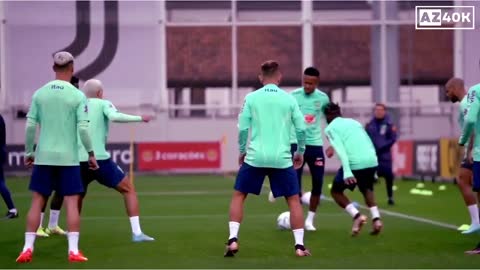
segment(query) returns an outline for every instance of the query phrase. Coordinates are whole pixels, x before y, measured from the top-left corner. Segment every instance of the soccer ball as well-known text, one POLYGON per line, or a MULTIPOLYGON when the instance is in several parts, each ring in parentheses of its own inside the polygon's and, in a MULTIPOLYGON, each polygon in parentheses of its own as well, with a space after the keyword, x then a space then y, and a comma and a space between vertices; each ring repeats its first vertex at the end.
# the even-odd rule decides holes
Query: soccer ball
POLYGON ((309 206, 310 202, 311 194, 311 192, 306 192, 302 194, 301 199, 301 203, 304 205, 309 206))
POLYGON ((277 227, 281 230, 289 230, 291 229, 290 220, 290 212, 287 211, 280 214, 277 219, 277 227))

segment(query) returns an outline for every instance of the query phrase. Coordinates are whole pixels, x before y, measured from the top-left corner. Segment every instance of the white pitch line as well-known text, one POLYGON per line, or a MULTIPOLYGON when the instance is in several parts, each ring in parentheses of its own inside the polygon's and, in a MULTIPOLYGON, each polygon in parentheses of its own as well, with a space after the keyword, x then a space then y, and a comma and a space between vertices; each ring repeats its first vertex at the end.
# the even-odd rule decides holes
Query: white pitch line
MULTIPOLYGON (((389 216, 405 219, 418 222, 421 223, 428 224, 443 228, 457 230, 458 226, 425 218, 400 213, 381 209, 379 209, 380 213, 389 216)), ((321 199, 334 203, 334 200, 331 198, 325 196, 321 199)), ((265 189, 270 189, 268 184, 264 184, 263 187, 265 189)), ((360 208, 365 209, 369 209, 369 208, 363 205, 359 205, 360 208)))
MULTIPOLYGON (((400 213, 381 209, 379 209, 380 212, 385 215, 404 219, 415 221, 421 223, 429 224, 432 225, 444 228, 449 229, 457 230, 458 226, 429 219, 400 213)), ((334 202, 333 198, 325 197, 324 200, 332 202, 334 202)), ((359 208, 365 209, 369 210, 370 209, 366 206, 362 205, 359 204, 359 208)))

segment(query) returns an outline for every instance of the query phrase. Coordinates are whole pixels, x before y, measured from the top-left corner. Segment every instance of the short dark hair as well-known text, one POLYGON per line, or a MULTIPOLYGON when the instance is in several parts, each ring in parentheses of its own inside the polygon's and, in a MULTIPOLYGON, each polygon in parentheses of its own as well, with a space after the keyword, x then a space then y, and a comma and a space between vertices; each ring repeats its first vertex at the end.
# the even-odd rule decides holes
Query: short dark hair
POLYGON ((383 103, 376 103, 375 106, 376 108, 378 106, 384 108, 382 109, 386 110, 386 105, 383 103))
POLYGON ((265 62, 261 65, 262 76, 271 76, 276 73, 279 69, 279 65, 276 61, 272 60, 269 60, 265 62))
POLYGON ((340 106, 336 103, 330 102, 329 105, 328 103, 324 109, 324 114, 327 115, 341 115, 341 110, 340 106))
POLYGON ((319 77, 320 73, 318 69, 314 67, 307 67, 304 71, 304 75, 316 77, 319 77))

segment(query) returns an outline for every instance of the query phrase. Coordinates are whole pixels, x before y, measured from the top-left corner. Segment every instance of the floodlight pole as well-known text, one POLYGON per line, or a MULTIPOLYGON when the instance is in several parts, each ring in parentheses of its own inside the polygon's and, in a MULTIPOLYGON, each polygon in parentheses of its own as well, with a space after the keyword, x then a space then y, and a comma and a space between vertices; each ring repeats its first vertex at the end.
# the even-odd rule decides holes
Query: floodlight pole
POLYGON ((312 0, 303 0, 302 2, 302 61, 303 69, 310 66, 313 66, 313 5, 312 0))
POLYGON ((159 10, 159 68, 159 72, 158 76, 160 92, 160 97, 159 104, 161 109, 166 109, 168 112, 169 104, 168 95, 167 72, 167 43, 166 38, 167 40, 166 25, 167 21, 166 4, 166 0, 159 1, 159 10))

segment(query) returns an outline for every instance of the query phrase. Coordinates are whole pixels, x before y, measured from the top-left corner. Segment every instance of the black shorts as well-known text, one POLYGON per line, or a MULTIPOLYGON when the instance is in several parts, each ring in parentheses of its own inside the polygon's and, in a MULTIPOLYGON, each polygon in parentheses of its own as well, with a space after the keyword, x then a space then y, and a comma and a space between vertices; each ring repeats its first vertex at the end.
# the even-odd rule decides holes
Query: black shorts
POLYGON ((377 167, 368 168, 357 170, 351 170, 358 183, 351 185, 347 185, 344 181, 343 172, 343 168, 339 169, 335 177, 332 187, 332 191, 337 192, 342 192, 346 189, 353 191, 358 184, 358 186, 360 191, 363 193, 368 190, 373 191, 373 188, 375 180, 375 175, 377 171, 377 167))
POLYGON ((461 163, 461 168, 467 169, 468 170, 473 171, 473 163, 469 163, 466 159, 463 159, 461 163))

